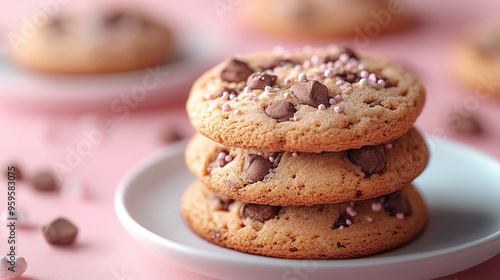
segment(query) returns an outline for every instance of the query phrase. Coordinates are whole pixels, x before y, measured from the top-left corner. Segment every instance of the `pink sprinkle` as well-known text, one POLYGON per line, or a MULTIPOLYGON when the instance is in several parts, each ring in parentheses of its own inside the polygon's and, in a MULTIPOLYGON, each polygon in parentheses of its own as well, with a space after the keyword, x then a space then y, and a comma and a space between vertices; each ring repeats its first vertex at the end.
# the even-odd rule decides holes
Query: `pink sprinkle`
POLYGON ((337 60, 333 65, 333 68, 337 69, 343 66, 343 63, 341 61, 337 60))
POLYGON ((334 76, 334 74, 332 70, 329 69, 325 71, 324 74, 325 77, 330 78, 334 76))
POLYGON ((374 220, 370 217, 366 217, 366 218, 368 222, 372 222, 374 220))
POLYGON ((307 77, 306 74, 302 73, 301 72, 298 76, 298 80, 304 82, 302 81, 307 81, 307 77))
POLYGON ((272 164, 274 162, 275 158, 273 157, 269 157, 269 160, 272 164))
POLYGON ((380 211, 382 207, 381 203, 375 202, 373 203, 372 203, 371 207, 373 211, 380 211))
POLYGON ((377 81, 377 85, 378 84, 383 87, 385 87, 386 83, 384 80, 380 79, 377 81))
POLYGON ((364 79, 368 78, 369 74, 366 70, 364 70, 360 72, 360 77, 362 78, 366 78, 364 79))
POLYGON ((302 70, 302 66, 299 64, 298 64, 294 66, 294 69, 298 71, 301 71, 302 70))
POLYGON ((352 87, 350 85, 346 84, 343 84, 338 87, 343 91, 350 90, 352 90, 352 87))
POLYGON ((336 95, 335 98, 336 101, 339 102, 342 100, 342 96, 340 95, 336 95))
POLYGON ((320 60, 320 57, 317 55, 313 55, 311 58, 311 62, 314 66, 315 65, 319 64, 320 60))
POLYGON ((354 216, 358 215, 357 214, 352 207, 348 207, 346 210, 346 211, 349 215, 354 217, 354 216))
POLYGON ((213 95, 210 93, 205 93, 205 95, 204 96, 206 100, 213 100, 213 95))
POLYGON ((322 63, 319 67, 319 69, 323 71, 327 70, 327 65, 324 63, 322 63))
POLYGON ((228 156, 225 156, 224 160, 227 162, 231 162, 233 159, 234 158, 230 155, 226 155, 228 156))
POLYGON ((224 152, 220 152, 218 155, 218 159, 226 159, 224 158, 228 155, 224 152))
POLYGON ((330 68, 334 67, 334 62, 330 61, 325 65, 330 68))
POLYGON ((385 148, 389 149, 393 148, 393 144, 391 143, 386 143, 385 146, 385 148))
POLYGON ((284 96, 285 100, 286 99, 292 98, 291 97, 290 93, 285 93, 284 96))
POLYGON ((251 93, 248 97, 248 100, 252 100, 257 97, 255 96, 257 95, 252 94, 251 93))
POLYGON ((321 110, 326 110, 326 106, 324 104, 320 104, 319 106, 318 104, 318 109, 321 110))
POLYGON ((258 102, 260 100, 256 97, 254 98, 253 99, 254 102, 258 102))
POLYGON ((223 105, 222 106, 222 110, 226 112, 227 112, 231 110, 231 105, 227 103, 223 105))
POLYGON ((274 68, 273 71, 274 73, 275 71, 275 73, 280 71, 282 68, 283 67, 278 66, 274 68))
POLYGON ((234 112, 235 115, 240 115, 241 113, 242 112, 238 109, 237 108, 234 112))
POLYGON ((312 65, 311 61, 307 60, 305 62, 304 60, 303 66, 306 68, 312 67, 310 66, 312 65))
POLYGON ((348 54, 344 53, 342 53, 339 57, 339 61, 341 61, 345 63, 348 62, 349 58, 350 58, 348 54))
POLYGON ((264 156, 264 154, 265 153, 261 152, 256 153, 261 156, 264 156))
POLYGON ((233 93, 229 95, 230 100, 231 99, 235 99, 237 96, 237 95, 233 93))
POLYGON ((292 155, 293 157, 297 157, 298 155, 298 153, 297 152, 293 152, 292 155))
POLYGON ((235 98, 231 101, 235 102, 239 102, 239 99, 237 98, 235 98))
POLYGON ((229 93, 226 91, 224 91, 222 96, 221 99, 222 100, 224 101, 229 100, 229 93))
POLYGON ((337 103, 337 102, 334 98, 330 98, 332 99, 329 99, 329 104, 333 105, 337 103))
POLYGON ((365 69, 365 66, 363 64, 359 64, 358 67, 358 69, 363 70, 361 69, 365 69))
POLYGON ((246 86, 244 89, 244 93, 250 93, 252 90, 250 87, 246 86))
POLYGON ((352 226, 352 221, 350 219, 346 219, 346 224, 350 226, 351 224, 352 226))
POLYGON ((367 77, 368 81, 372 82, 376 82, 377 80, 376 75, 374 73, 370 73, 372 74, 369 74, 368 79, 367 77))
POLYGON ((339 86, 343 85, 343 81, 342 80, 338 80, 337 82, 336 80, 336 85, 339 86))
POLYGON ((340 225, 338 229, 344 229, 344 226, 342 225, 340 225))
POLYGON ((396 218, 400 220, 402 220, 404 218, 404 214, 399 212, 400 213, 396 213, 396 218))
POLYGON ((286 85, 290 84, 291 80, 289 78, 285 78, 284 80, 284 84, 286 85))
POLYGON ((342 113, 343 111, 342 107, 338 106, 335 106, 334 109, 336 113, 342 113))

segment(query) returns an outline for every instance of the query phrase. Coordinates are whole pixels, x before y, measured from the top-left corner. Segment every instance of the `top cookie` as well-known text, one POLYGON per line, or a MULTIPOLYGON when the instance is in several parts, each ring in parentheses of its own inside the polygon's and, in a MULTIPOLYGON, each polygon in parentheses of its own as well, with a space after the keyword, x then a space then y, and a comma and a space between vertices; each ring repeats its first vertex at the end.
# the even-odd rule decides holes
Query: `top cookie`
POLYGON ((38 71, 45 72, 69 74, 83 74, 113 72, 135 70, 157 65, 165 62, 172 58, 174 53, 174 47, 171 30, 162 24, 147 16, 138 12, 130 10, 115 10, 107 9, 98 11, 68 12, 51 18, 43 25, 37 26, 36 32, 33 36, 18 42, 14 47, 13 58, 19 63, 27 68, 38 71))
POLYGON ((358 54, 349 49, 332 46, 324 49, 304 49, 299 51, 285 52, 280 50, 270 53, 249 55, 242 58, 233 58, 218 65, 204 74, 193 85, 187 104, 187 111, 193 125, 198 131, 214 141, 229 146, 270 151, 308 152, 337 151, 360 148, 364 146, 383 144, 397 139, 410 129, 420 113, 425 101, 425 92, 421 84, 413 75, 394 63, 364 54, 358 54))

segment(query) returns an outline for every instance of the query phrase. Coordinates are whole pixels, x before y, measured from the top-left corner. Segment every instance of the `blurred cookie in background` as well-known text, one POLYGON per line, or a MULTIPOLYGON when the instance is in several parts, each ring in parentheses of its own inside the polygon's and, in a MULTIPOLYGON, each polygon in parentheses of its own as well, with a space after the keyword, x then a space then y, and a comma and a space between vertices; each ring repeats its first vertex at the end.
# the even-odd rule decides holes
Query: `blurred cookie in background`
POLYGON ((452 60, 454 65, 454 70, 463 83, 470 87, 478 93, 480 93, 486 97, 490 95, 500 97, 500 22, 490 22, 475 27, 465 32, 461 39, 455 44, 453 56, 452 60))
POLYGON ((135 11, 120 8, 118 9, 104 9, 97 11, 90 11, 67 13, 62 12, 48 20, 46 24, 38 27, 35 35, 28 38, 13 51, 13 58, 21 65, 29 69, 42 72, 69 74, 89 74, 126 71, 146 68, 166 62, 174 56, 174 47, 171 29, 163 24, 144 14, 135 11))
POLYGON ((386 31, 398 29, 408 23, 402 4, 398 1, 388 0, 249 0, 243 2, 243 13, 245 18, 250 24, 263 31, 283 36, 304 38, 313 37, 319 38, 353 36, 357 34, 372 33, 379 34, 386 31))

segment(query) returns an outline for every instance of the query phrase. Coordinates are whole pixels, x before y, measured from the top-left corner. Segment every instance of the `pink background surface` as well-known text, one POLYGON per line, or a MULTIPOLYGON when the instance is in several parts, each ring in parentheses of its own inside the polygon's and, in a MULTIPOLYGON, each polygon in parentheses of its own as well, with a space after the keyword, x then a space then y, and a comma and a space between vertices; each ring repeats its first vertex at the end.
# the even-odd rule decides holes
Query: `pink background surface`
MULTIPOLYGON (((187 136, 193 133, 184 111, 184 100, 191 85, 187 84, 176 93, 183 98, 171 98, 172 94, 165 95, 170 100, 166 106, 141 106, 131 110, 131 114, 123 120, 114 115, 106 104, 98 109, 90 108, 51 110, 14 104, 0 100, 0 165, 2 169, 11 161, 16 161, 26 175, 49 168, 53 161, 64 162, 69 147, 73 148, 85 138, 83 131, 92 129, 101 118, 111 118, 116 130, 104 136, 103 141, 84 157, 79 165, 60 179, 64 182, 73 180, 82 184, 86 193, 84 198, 66 198, 57 193, 40 193, 33 190, 25 183, 19 181, 17 197, 18 205, 27 213, 28 225, 17 230, 18 254, 26 258, 29 267, 22 279, 210 279, 165 262, 142 248, 126 233, 115 215, 113 201, 115 189, 122 176, 139 161, 165 147, 159 136, 165 127, 176 126, 187 136), (77 225, 80 230, 77 242, 68 248, 51 246, 44 242, 40 227, 59 216, 67 217, 77 225)), ((498 18, 500 1, 443 1, 402 1, 404 10, 418 17, 418 25, 406 31, 374 37, 363 50, 398 61, 420 78, 427 91, 427 103, 416 125, 427 134, 463 142, 500 159, 500 99, 471 100, 473 91, 461 86, 452 74, 450 49, 463 28, 486 19, 498 18), (466 105, 472 101, 478 101, 475 113, 486 130, 483 135, 466 136, 454 134, 446 128, 445 115, 448 109, 466 105)), ((220 47, 213 57, 218 60, 233 54, 270 49, 276 45, 294 47, 306 44, 322 46, 332 43, 353 43, 352 39, 305 41, 278 38, 260 33, 245 25, 235 10, 229 10, 219 17, 213 6, 216 1, 150 1, 141 1, 140 8, 150 11, 174 26, 182 25, 194 29, 202 29, 219 43, 220 47)), ((43 10, 43 3, 59 3, 60 8, 77 8, 85 1, 25 1, 16 4, 2 3, 0 14, 0 31, 4 36, 17 23, 43 10)), ((476 267, 439 279, 497 279, 500 274, 500 254, 476 267)), ((3 225, 0 229, 0 255, 7 255, 6 229, 3 225)), ((6 191, 0 191, 1 211, 5 209, 6 191)), ((207 69, 211 65, 199 65, 207 69)))

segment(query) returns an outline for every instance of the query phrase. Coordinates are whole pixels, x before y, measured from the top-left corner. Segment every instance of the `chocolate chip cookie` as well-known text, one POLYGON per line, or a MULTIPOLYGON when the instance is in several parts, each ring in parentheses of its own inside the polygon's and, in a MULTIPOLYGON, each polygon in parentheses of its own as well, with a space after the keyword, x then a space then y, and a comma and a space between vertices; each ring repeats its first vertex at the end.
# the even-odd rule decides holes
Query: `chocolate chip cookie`
POLYGON ((308 205, 363 200, 384 195, 398 190, 411 183, 424 169, 428 163, 429 154, 424 140, 416 129, 412 129, 394 142, 376 146, 366 146, 358 149, 336 152, 314 153, 269 152, 256 150, 248 150, 220 145, 200 135, 193 137, 186 150, 186 164, 193 173, 212 190, 229 198, 251 203, 278 205, 308 205))
POLYGON ((130 10, 105 10, 80 11, 76 13, 61 13, 51 18, 43 25, 37 26, 37 32, 32 36, 19 41, 14 45, 13 56, 14 60, 23 66, 32 70, 55 73, 79 73, 84 74, 125 71, 145 68, 166 62, 174 56, 174 45, 171 30, 163 24, 139 12, 130 10))
POLYGON ((425 101, 425 91, 421 84, 413 75, 394 63, 346 48, 331 46, 323 49, 303 49, 292 51, 277 49, 272 53, 258 54, 232 58, 218 65, 204 74, 193 85, 187 104, 187 112, 194 127, 202 134, 216 142, 229 146, 269 151, 308 152, 334 152, 388 143, 402 136, 411 128, 421 111, 425 101))
POLYGON ((473 90, 476 96, 481 100, 485 99, 491 95, 496 96, 500 96, 500 85, 498 81, 500 81, 500 21, 493 23, 485 23, 479 26, 474 27, 465 34, 461 40, 454 45, 454 50, 453 63, 456 65, 453 68, 462 81, 473 90))
POLYGON ((384 196, 363 201, 309 206, 290 206, 286 207, 252 204, 246 204, 240 201, 234 201, 211 192, 200 182, 196 182, 184 194, 181 207, 183 218, 192 230, 201 237, 214 244, 242 252, 274 257, 294 259, 344 259, 371 255, 390 250, 409 242, 421 233, 428 220, 427 208, 418 192, 410 185, 397 192, 384 196))

